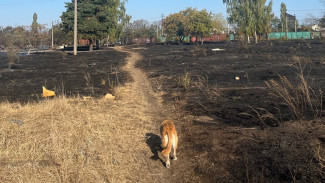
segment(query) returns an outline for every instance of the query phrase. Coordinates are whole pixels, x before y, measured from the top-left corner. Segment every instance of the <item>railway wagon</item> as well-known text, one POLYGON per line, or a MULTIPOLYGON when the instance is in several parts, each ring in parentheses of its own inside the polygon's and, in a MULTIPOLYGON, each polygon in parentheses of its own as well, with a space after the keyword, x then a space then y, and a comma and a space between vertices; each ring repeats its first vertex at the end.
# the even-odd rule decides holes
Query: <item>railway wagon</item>
POLYGON ((140 37, 136 38, 132 38, 132 43, 135 44, 151 44, 156 43, 156 39, 155 37, 149 38, 151 37, 140 37))
MULTIPOLYGON (((228 37, 228 35, 226 34, 214 34, 204 37, 203 38, 203 42, 211 42, 211 43, 215 42, 219 42, 226 41, 228 37)), ((192 37, 191 40, 192 42, 201 41, 201 38, 199 37, 192 37)))
POLYGON ((287 32, 289 33, 285 32, 272 32, 274 33, 270 33, 268 36, 269 39, 288 39, 292 40, 297 39, 310 39, 312 38, 311 33, 312 32, 287 32))

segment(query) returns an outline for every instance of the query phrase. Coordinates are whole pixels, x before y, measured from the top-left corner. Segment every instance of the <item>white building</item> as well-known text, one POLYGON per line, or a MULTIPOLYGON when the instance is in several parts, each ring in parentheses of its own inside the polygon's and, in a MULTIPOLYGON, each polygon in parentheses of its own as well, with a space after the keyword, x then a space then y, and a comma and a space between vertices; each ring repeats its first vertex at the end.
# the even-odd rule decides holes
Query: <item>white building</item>
POLYGON ((325 28, 321 27, 317 24, 316 25, 312 25, 312 27, 311 27, 313 31, 325 31, 325 28))

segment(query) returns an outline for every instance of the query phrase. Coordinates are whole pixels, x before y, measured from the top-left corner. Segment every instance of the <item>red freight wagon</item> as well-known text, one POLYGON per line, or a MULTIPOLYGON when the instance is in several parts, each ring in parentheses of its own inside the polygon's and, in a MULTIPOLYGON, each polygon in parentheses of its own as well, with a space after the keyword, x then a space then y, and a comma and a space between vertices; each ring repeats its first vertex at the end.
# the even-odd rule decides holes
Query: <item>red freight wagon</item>
POLYGON ((89 44, 89 40, 87 39, 79 39, 78 41, 78 45, 81 46, 88 46, 89 44))
MULTIPOLYGON (((214 34, 213 35, 207 36, 203 38, 203 41, 206 42, 218 42, 225 41, 227 38, 227 34, 217 34, 219 35, 214 34)), ((191 40, 193 42, 197 41, 196 40, 196 37, 192 37, 191 40)), ((201 40, 201 39, 199 36, 198 39, 199 43, 201 40)))
POLYGON ((132 43, 137 44, 150 44, 155 42, 155 38, 154 37, 150 39, 149 37, 142 37, 138 38, 132 38, 132 43))

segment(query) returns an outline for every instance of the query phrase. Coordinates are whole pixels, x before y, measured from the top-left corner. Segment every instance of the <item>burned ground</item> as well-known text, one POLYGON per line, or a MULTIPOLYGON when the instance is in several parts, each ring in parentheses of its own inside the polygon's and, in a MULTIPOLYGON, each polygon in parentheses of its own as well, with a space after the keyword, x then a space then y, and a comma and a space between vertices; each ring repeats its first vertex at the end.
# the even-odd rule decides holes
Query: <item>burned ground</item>
MULTIPOLYGON (((145 70, 157 92, 161 94, 164 100, 164 106, 171 109, 181 131, 181 137, 184 150, 187 154, 186 158, 191 159, 196 174, 203 180, 211 182, 274 182, 290 182, 294 180, 300 182, 315 182, 324 180, 317 164, 316 149, 325 145, 321 140, 325 131, 324 122, 321 118, 308 117, 297 120, 292 113, 291 109, 283 99, 277 96, 265 84, 272 79, 278 82, 283 75, 294 85, 299 83, 299 75, 302 71, 305 78, 316 93, 320 90, 325 91, 325 65, 324 54, 325 44, 320 41, 293 41, 291 42, 265 42, 255 45, 250 45, 239 43, 230 43, 199 46, 148 46, 141 52, 145 59, 137 65, 145 70), (216 48, 222 49, 219 51, 212 51, 216 48)), ((324 106, 320 92, 317 96, 324 106)))
POLYGON ((52 90, 59 94, 64 94, 68 96, 73 96, 77 95, 84 96, 94 96, 96 97, 104 95, 108 92, 112 92, 112 89, 120 84, 122 85, 130 78, 127 73, 121 72, 120 68, 125 64, 123 60, 127 55, 113 50, 99 50, 92 53, 86 52, 79 52, 77 56, 73 56, 71 52, 64 52, 60 51, 43 53, 32 54, 28 56, 20 57, 19 61, 16 61, 11 70, 8 67, 8 57, 0 57, 0 78, 2 87, 0 89, 0 100, 16 101, 25 102, 39 100, 42 92, 42 86, 52 90))

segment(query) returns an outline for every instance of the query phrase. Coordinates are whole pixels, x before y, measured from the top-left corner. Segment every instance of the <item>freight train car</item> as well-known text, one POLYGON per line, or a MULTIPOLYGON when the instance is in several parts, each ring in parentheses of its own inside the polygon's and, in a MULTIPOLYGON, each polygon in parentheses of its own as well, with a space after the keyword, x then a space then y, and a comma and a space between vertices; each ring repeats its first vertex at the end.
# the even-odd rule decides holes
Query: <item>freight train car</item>
POLYGON ((148 37, 141 37, 137 38, 132 38, 132 43, 135 44, 151 44, 156 43, 156 38, 154 37, 150 38, 148 37))
MULTIPOLYGON (((148 37, 144 37, 132 38, 132 43, 135 44, 152 44, 159 43, 157 44, 164 43, 177 43, 179 42, 179 38, 175 36, 176 37, 168 37, 162 36, 157 39, 154 37, 150 38, 148 37)), ((226 34, 214 34, 204 37, 203 38, 203 42, 208 43, 213 43, 225 41, 229 39, 232 41, 234 36, 232 35, 232 40, 231 38, 230 36, 228 39, 228 35, 226 34)), ((186 36, 183 41, 183 43, 192 43, 196 42, 196 38, 198 42, 201 42, 201 38, 199 37, 194 37, 186 36)))
POLYGON ((299 39, 310 39, 312 38, 311 33, 312 32, 287 32, 289 33, 285 32, 274 32, 269 34, 268 33, 268 38, 272 40, 277 39, 288 39, 292 40, 299 39))
MULTIPOLYGON (((228 35, 226 34, 214 34, 204 37, 203 38, 203 42, 207 42, 211 43, 218 42, 226 41, 228 39, 228 35)), ((191 40, 192 42, 196 42, 196 41, 200 42, 201 40, 201 38, 199 37, 192 37, 191 40)))

